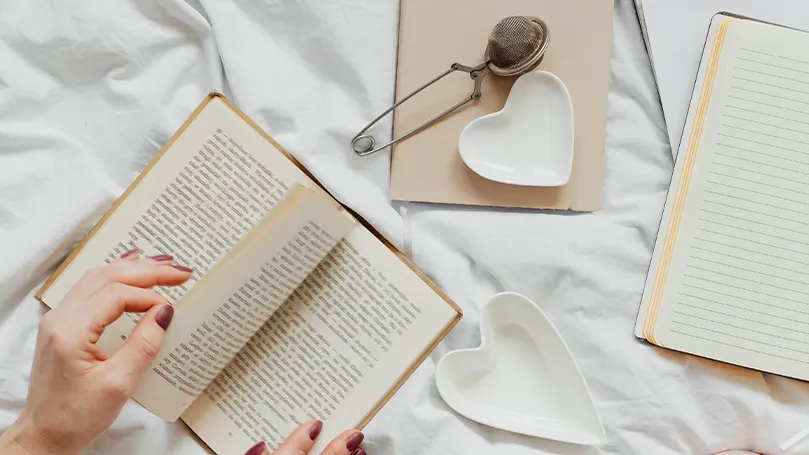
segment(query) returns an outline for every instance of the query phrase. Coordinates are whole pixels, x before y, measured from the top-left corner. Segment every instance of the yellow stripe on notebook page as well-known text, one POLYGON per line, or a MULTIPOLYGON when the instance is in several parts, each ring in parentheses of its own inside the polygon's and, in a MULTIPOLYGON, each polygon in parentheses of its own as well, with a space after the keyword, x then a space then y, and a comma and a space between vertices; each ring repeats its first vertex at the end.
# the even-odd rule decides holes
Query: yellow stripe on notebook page
POLYGON ((675 245, 684 207, 686 201, 695 163, 695 159, 700 141, 712 93, 727 30, 729 26, 735 19, 730 18, 724 21, 720 26, 715 37, 708 68, 705 76, 702 90, 684 161, 679 180, 673 208, 666 234, 663 250, 659 258, 657 271, 644 330, 647 340, 656 345, 661 345, 655 338, 655 329, 665 284, 675 245))
POLYGON ((714 45, 706 74, 696 117, 693 125, 686 156, 681 174, 672 214, 670 218, 666 241, 660 258, 655 290, 651 297, 652 301, 651 322, 647 329, 650 341, 654 344, 660 344, 655 337, 655 330, 664 292, 667 276, 676 242, 683 211, 687 197, 697 153, 710 101, 719 64, 727 29, 733 18, 721 23, 714 41, 714 45))
POLYGON ((655 300, 655 309, 652 315, 652 321, 650 331, 652 342, 658 344, 655 335, 656 326, 669 269, 678 234, 683 211, 687 197, 697 153, 701 139, 707 113, 722 52, 727 29, 733 19, 728 19, 720 25, 715 42, 715 49, 711 59, 706 78, 707 84, 707 92, 701 100, 697 118, 694 124, 694 128, 689 146, 687 160, 684 164, 685 177, 682 182, 681 197, 677 200, 675 209, 669 223, 672 228, 672 235, 663 253, 665 258, 663 264, 662 277, 655 300))
MULTIPOLYGON (((656 275, 650 297, 650 305, 647 311, 644 327, 644 334, 648 341, 653 342, 651 329, 656 318, 658 301, 657 297, 661 289, 663 281, 663 261, 667 256, 668 248, 671 238, 675 233, 671 219, 666 230, 666 234, 656 270, 656 275)), ((697 136, 697 126, 703 112, 702 107, 705 103, 707 98, 710 76, 720 40, 721 26, 714 37, 709 62, 703 82, 694 123, 684 157, 684 165, 693 154, 694 149, 693 145, 697 136)), ((672 209, 672 219, 674 219, 679 202, 686 187, 685 183, 686 171, 681 171, 678 182, 672 209)))

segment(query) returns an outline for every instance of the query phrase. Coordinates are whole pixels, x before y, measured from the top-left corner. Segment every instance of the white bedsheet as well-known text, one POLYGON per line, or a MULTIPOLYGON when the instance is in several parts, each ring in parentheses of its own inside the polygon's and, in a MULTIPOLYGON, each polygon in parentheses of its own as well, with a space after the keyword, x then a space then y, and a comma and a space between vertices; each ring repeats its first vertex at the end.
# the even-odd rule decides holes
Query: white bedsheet
MULTIPOLYGON (((616 6, 603 211, 593 214, 555 214, 407 204, 406 223, 387 198, 388 156, 357 158, 347 148, 350 137, 393 99, 398 4, 395 0, 61 0, 0 0, 0 429, 13 422, 25 399, 37 323, 44 310, 32 293, 211 89, 225 90, 234 101, 304 163, 339 197, 361 212, 397 242, 409 235, 415 262, 465 309, 465 319, 367 428, 366 450, 373 455, 504 454, 706 454, 726 448, 752 448, 775 454, 778 445, 809 424, 809 387, 805 384, 654 348, 633 338, 632 329, 672 167, 666 131, 631 0, 618 0, 616 6), (450 350, 478 345, 478 309, 493 293, 505 290, 520 292, 539 302, 565 336, 587 379, 608 434, 601 447, 579 447, 513 435, 457 417, 441 401, 432 379, 436 360, 450 350)), ((89 454, 193 454, 206 452, 182 424, 166 424, 131 403, 114 426, 91 447, 89 454)))

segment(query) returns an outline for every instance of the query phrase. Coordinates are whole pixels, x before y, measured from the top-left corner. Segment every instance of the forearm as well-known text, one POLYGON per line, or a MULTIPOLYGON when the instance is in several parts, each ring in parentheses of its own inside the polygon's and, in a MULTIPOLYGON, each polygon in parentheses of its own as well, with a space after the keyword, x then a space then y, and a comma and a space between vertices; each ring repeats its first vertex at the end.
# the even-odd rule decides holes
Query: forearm
POLYGON ((0 455, 34 455, 19 443, 15 440, 6 440, 0 436, 0 455))
POLYGON ((6 432, 2 435, 0 435, 0 455, 33 455, 26 449, 14 439, 6 436, 6 432))
POLYGON ((44 437, 35 430, 32 425, 26 424, 24 420, 20 419, 0 435, 0 455, 74 455, 76 452, 68 450, 55 444, 49 442, 48 438, 44 437))

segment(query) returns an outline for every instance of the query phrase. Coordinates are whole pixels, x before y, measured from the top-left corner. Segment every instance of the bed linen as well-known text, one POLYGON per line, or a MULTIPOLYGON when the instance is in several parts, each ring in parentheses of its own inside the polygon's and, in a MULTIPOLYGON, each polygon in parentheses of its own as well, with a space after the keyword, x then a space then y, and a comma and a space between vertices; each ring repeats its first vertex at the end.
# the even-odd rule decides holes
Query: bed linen
MULTIPOLYGON (((366 452, 378 455, 500 454, 505 455, 709 454, 726 448, 747 448, 777 455, 780 444, 809 425, 809 385, 655 348, 633 338, 632 330, 672 169, 672 160, 661 109, 632 0, 616 0, 608 121, 603 209, 593 215, 390 203, 388 196, 389 155, 356 158, 347 147, 351 136, 393 100, 398 3, 394 0, 0 0, 0 430, 13 423, 26 397, 38 320, 45 310, 32 293, 115 200, 210 90, 221 90, 308 167, 337 197, 368 218, 464 309, 465 318, 367 428, 366 452), (483 426, 455 415, 441 400, 434 383, 435 364, 446 351, 477 346, 479 309, 496 291, 518 291, 539 303, 565 337, 589 385, 608 434, 601 446, 581 447, 519 436, 483 426)), ((88 449, 87 454, 202 454, 208 451, 182 423, 166 424, 131 402, 113 427, 88 449)), ((790 452, 809 455, 809 443, 790 452)), ((389 118, 376 133, 389 135, 389 118)))

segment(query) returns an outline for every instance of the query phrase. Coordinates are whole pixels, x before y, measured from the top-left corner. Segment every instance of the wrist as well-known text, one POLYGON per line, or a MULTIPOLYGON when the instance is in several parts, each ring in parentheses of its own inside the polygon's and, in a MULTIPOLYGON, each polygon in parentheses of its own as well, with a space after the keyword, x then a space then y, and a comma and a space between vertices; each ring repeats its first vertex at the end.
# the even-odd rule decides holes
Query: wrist
POLYGON ((0 435, 0 454, 5 455, 77 455, 80 451, 71 449, 60 443, 54 438, 49 437, 43 432, 38 430, 34 424, 22 416, 15 423, 0 435))

